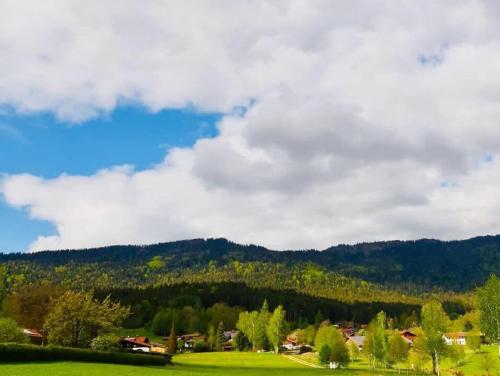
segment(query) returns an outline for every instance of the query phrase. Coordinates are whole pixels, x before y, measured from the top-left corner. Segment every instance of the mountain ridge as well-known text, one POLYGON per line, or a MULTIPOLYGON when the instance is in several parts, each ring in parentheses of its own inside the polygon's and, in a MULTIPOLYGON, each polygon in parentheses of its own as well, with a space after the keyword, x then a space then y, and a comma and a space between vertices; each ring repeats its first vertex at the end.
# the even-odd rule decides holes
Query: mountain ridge
POLYGON ((324 270, 360 279, 398 289, 405 286, 419 286, 428 290, 435 288, 454 291, 467 291, 481 284, 492 273, 500 274, 500 235, 490 235, 461 240, 444 241, 433 239, 426 239, 403 241, 396 240, 360 243, 352 245, 341 244, 321 250, 298 250, 276 251, 257 245, 244 245, 232 242, 224 238, 195 239, 144 245, 121 245, 75 250, 46 251, 30 253, 0 253, 0 264, 15 265, 22 263, 57 267, 80 264, 102 264, 105 270, 115 267, 130 268, 146 264, 156 257, 165 272, 181 272, 186 269, 200 269, 210 264, 221 267, 235 262, 244 263, 257 262, 284 265, 297 265, 314 264, 324 270))

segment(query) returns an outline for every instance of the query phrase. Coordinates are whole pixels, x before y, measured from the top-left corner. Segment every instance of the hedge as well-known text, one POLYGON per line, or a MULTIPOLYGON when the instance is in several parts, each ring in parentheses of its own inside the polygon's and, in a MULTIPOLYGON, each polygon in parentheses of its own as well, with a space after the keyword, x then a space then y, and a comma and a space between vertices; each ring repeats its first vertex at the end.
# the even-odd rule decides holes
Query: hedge
POLYGON ((0 362, 6 363, 11 362, 53 361, 71 361, 97 363, 128 364, 129 365, 148 365, 163 366, 171 362, 171 354, 154 355, 144 354, 135 354, 124 352, 104 352, 85 349, 54 346, 41 346, 25 344, 4 343, 0 345, 0 362))

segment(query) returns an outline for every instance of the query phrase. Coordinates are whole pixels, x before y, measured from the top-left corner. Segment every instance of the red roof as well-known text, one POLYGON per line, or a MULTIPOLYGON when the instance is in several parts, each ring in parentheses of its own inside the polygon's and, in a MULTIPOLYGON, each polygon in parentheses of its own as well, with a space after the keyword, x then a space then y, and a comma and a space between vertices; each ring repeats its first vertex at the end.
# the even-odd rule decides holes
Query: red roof
POLYGON ((30 329, 24 328, 22 332, 30 337, 43 338, 43 335, 41 333, 34 329, 30 329))
POLYGON ((148 338, 143 336, 138 336, 140 337, 123 337, 119 340, 122 342, 125 342, 140 346, 148 347, 150 344, 149 345, 149 340, 148 338))

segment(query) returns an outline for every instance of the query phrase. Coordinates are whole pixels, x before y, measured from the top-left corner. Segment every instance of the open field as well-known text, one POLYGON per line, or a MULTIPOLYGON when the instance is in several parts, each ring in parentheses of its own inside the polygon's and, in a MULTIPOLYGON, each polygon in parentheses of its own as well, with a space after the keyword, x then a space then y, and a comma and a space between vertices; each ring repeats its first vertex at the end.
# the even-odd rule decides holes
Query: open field
MULTIPOLYGON (((103 375, 116 376, 155 376, 159 375, 170 376, 237 375, 249 376, 270 374, 280 376, 324 375, 328 374, 362 376, 387 374, 394 375, 398 374, 393 370, 371 372, 368 368, 368 364, 362 360, 358 360, 352 363, 350 369, 338 371, 310 367, 287 358, 285 356, 266 353, 261 354, 232 352, 233 353, 209 353, 187 354, 178 355, 174 357, 175 365, 164 367, 147 367, 67 362, 6 364, 0 365, 0 375, 25 376, 31 375, 64 376, 103 375)), ((469 353, 465 365, 459 368, 467 375, 482 375, 487 373, 480 370, 479 361, 480 356, 469 353)), ((316 360, 314 354, 306 354, 295 358, 314 364, 316 360)), ((445 362, 442 367, 444 375, 448 375, 449 363, 445 362)), ((485 350, 496 355, 496 346, 485 347, 485 350)), ((493 370, 489 373, 495 375, 493 370)))
MULTIPOLYGON (((177 375, 181 376, 216 375, 245 375, 249 376, 271 374, 279 376, 325 375, 332 374, 332 370, 311 368, 288 359, 281 355, 248 353, 208 353, 177 355, 174 359, 175 365, 164 367, 142 367, 115 365, 66 362, 50 363, 38 363, 8 364, 0 365, 0 374, 16 376, 39 375, 63 376, 70 375, 78 376, 89 375, 130 376, 134 375, 149 376, 163 375, 168 376, 177 375)), ((350 375, 364 375, 369 373, 361 371, 343 371, 339 374, 350 375)))

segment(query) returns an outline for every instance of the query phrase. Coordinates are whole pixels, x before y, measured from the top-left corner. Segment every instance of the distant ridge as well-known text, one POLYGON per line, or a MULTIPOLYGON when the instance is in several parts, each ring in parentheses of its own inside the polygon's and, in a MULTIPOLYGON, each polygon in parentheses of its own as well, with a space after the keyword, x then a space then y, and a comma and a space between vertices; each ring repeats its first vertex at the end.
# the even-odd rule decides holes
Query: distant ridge
POLYGON ((123 245, 75 250, 46 251, 33 253, 0 253, 0 263, 14 264, 22 262, 39 265, 92 264, 102 264, 108 267, 123 267, 146 263, 156 256, 166 259, 169 272, 189 268, 203 267, 212 262, 220 266, 233 262, 260 262, 290 265, 305 263, 312 263, 330 271, 396 288, 405 285, 418 285, 427 289, 438 288, 459 291, 466 291, 482 283, 492 273, 500 274, 500 235, 475 237, 467 240, 443 241, 431 239, 408 241, 391 240, 351 245, 342 244, 322 250, 275 251, 256 245, 241 245, 223 238, 183 240, 149 245, 123 245))

